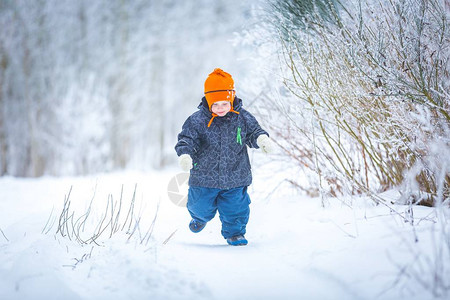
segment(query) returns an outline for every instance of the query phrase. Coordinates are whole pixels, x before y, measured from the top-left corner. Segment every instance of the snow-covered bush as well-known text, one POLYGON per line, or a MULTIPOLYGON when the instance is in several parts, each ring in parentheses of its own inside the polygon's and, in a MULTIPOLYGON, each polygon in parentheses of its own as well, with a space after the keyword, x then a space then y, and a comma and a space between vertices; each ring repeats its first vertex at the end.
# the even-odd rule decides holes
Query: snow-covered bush
POLYGON ((307 172, 317 174, 308 184, 294 180, 299 186, 332 195, 380 192, 393 187, 400 187, 406 201, 431 205, 436 201, 447 202, 450 196, 450 137, 450 31, 444 3, 438 0, 421 1, 411 0, 381 1, 319 1, 323 6, 299 17, 295 3, 304 2, 291 0, 273 4, 276 9, 271 29, 279 36, 279 49, 282 65, 284 87, 279 88, 276 117, 272 128, 281 146, 291 159, 307 172))

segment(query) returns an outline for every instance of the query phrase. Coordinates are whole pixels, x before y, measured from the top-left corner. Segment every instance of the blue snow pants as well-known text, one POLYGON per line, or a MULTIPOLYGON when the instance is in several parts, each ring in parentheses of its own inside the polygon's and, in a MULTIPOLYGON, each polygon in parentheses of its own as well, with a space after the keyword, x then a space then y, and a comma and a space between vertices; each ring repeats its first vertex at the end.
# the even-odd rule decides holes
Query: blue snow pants
POLYGON ((247 192, 247 186, 224 190, 215 188, 212 188, 189 186, 187 207, 190 214, 193 219, 199 222, 205 223, 213 219, 218 209, 219 215, 222 225, 221 233, 225 239, 238 235, 242 235, 246 233, 246 226, 248 222, 250 210, 249 208, 250 198, 247 192))

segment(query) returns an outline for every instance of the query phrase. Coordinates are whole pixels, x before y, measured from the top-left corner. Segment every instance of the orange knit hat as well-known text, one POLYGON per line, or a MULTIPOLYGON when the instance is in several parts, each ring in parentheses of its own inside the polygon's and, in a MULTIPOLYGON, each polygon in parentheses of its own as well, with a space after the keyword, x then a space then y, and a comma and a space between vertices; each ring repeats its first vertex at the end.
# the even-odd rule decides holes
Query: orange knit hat
POLYGON ((217 67, 212 73, 210 73, 204 84, 204 93, 210 110, 213 103, 220 101, 229 101, 231 104, 232 109, 233 107, 233 102, 235 97, 234 82, 231 75, 217 67))

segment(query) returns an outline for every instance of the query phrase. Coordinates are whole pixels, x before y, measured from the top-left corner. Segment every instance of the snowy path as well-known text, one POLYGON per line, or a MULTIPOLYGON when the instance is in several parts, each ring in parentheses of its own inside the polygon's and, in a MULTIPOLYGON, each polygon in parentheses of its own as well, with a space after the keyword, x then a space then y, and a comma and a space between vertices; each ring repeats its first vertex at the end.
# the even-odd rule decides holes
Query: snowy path
MULTIPOLYGON (((257 232, 261 231, 268 232, 270 226, 276 226, 280 229, 281 222, 273 216, 266 219, 262 214, 258 215, 258 208, 254 208, 252 212, 252 222, 259 225, 250 225, 247 237, 251 243, 246 247, 229 247, 220 235, 220 223, 216 217, 203 232, 195 235, 185 228, 181 228, 165 246, 160 249, 158 257, 161 261, 172 262, 174 268, 182 266, 183 272, 190 273, 192 277, 203 282, 207 282, 213 298, 228 299, 246 299, 250 298, 265 299, 276 299, 281 296, 288 299, 297 299, 301 296, 305 299, 336 299, 337 295, 346 296, 343 298, 352 298, 352 293, 346 287, 336 283, 330 282, 329 278, 320 278, 307 270, 308 262, 305 258, 301 243, 297 240, 298 236, 290 235, 295 231, 285 227, 285 234, 275 233, 271 235, 257 232), (270 224, 270 219, 277 220, 276 224, 270 224), (325 285, 328 289, 322 289, 325 285)), ((190 220, 185 217, 185 225, 190 220)))
MULTIPOLYGON (((399 284, 391 288, 399 273, 399 269, 393 262, 400 264, 409 262, 411 258, 403 253, 408 245, 398 237, 412 240, 412 229, 384 207, 375 207, 368 201, 360 200, 359 208, 352 209, 334 200, 324 210, 319 200, 299 197, 274 197, 263 200, 253 197, 251 207, 251 218, 247 229, 248 247, 229 247, 220 234, 220 222, 217 216, 202 232, 195 234, 190 232, 187 225, 190 219, 186 210, 171 203, 165 195, 167 183, 174 173, 166 172, 157 174, 127 174, 105 175, 99 180, 92 178, 74 178, 29 180, 8 178, 0 178, 0 226, 9 242, 0 234, 0 299, 124 299, 361 299, 423 299, 429 296, 423 291, 412 298, 410 291, 414 284, 400 280, 399 284), (60 205, 70 186, 74 188, 73 201, 85 208, 88 197, 79 197, 85 194, 91 195, 95 182, 99 182, 98 197, 102 198, 102 193, 117 191, 122 183, 125 187, 125 194, 129 195, 135 182, 144 187, 138 196, 148 204, 150 213, 144 216, 147 220, 152 221, 159 198, 160 204, 151 242, 145 247, 125 242, 121 235, 107 240, 100 246, 81 246, 64 238, 40 234, 52 208, 60 205), (164 241, 176 230, 175 234, 164 245, 164 241)), ((426 208, 417 208, 416 215, 425 215, 431 212, 426 208)), ((428 234, 422 233, 419 240, 427 242, 428 234)))

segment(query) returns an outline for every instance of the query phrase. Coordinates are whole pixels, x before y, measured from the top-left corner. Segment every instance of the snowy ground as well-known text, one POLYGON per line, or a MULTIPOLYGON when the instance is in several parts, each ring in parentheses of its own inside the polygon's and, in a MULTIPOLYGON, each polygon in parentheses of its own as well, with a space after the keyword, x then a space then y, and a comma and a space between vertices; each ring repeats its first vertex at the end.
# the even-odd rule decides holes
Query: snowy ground
MULTIPOLYGON (((278 191, 269 198, 264 197, 253 188, 250 220, 247 236, 250 245, 243 247, 229 247, 220 235, 220 223, 217 217, 199 234, 191 233, 187 226, 190 219, 186 209, 175 205, 169 200, 166 192, 168 182, 177 170, 151 174, 129 173, 112 174, 81 178, 50 178, 32 179, 0 178, 0 237, 0 299, 276 299, 429 299, 433 296, 415 281, 414 276, 409 276, 420 258, 410 253, 412 248, 426 258, 434 258, 430 230, 433 223, 425 217, 433 215, 433 209, 415 206, 417 244, 412 227, 398 215, 385 206, 376 206, 368 199, 352 199, 353 209, 344 204, 342 199, 331 199, 323 209, 320 200, 293 195, 287 196, 278 191), (56 233, 64 199, 71 187, 71 210, 77 217, 85 213, 92 196, 99 207, 95 220, 100 220, 109 194, 118 199, 123 185, 123 199, 131 199, 136 184, 136 207, 142 214, 139 231, 127 242, 128 235, 121 231, 98 240, 98 244, 81 245, 56 233), (152 232, 150 240, 143 238, 146 232, 152 232)), ((266 179, 255 177, 255 186, 263 186, 266 179)), ((395 206, 397 212, 404 213, 407 207, 395 206)))

